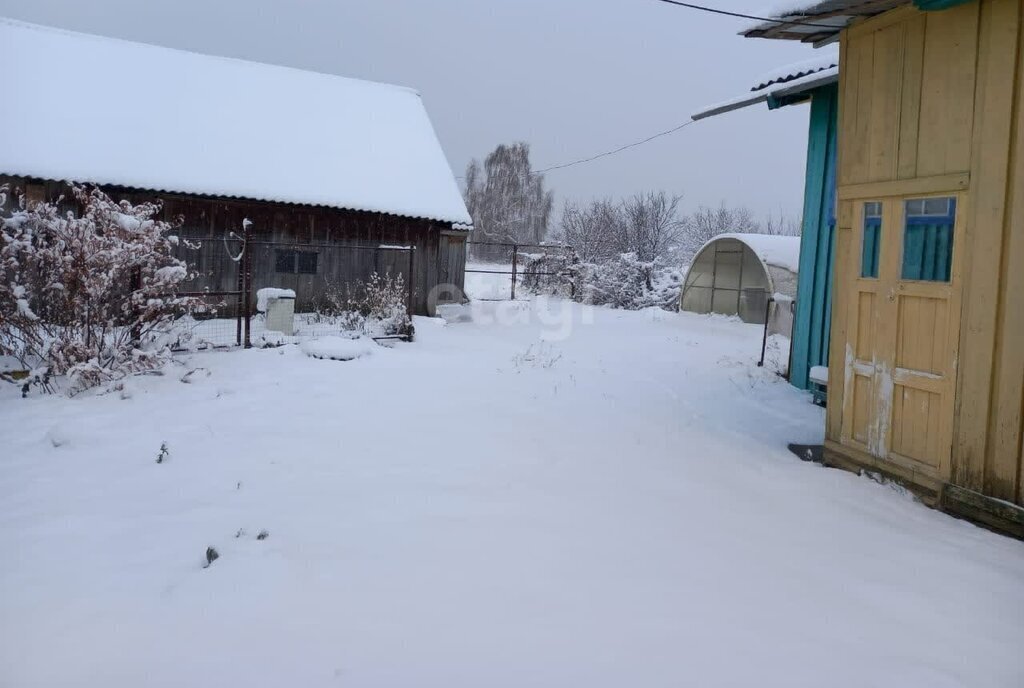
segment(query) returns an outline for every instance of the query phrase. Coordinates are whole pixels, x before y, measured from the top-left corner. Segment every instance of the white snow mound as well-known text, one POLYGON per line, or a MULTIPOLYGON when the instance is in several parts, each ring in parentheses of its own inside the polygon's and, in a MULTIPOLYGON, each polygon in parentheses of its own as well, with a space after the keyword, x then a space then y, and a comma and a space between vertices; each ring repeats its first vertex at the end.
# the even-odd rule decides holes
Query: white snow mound
POLYGON ((363 338, 353 339, 335 336, 328 336, 315 339, 303 340, 300 344, 300 349, 307 355, 314 358, 346 361, 372 354, 377 346, 372 340, 363 338))

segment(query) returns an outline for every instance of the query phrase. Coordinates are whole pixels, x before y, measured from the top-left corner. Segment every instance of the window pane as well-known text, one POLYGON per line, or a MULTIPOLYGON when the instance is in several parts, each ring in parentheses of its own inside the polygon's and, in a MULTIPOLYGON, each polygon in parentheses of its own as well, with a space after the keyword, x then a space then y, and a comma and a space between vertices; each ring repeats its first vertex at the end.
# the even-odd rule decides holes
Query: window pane
POLYGON ((740 292, 739 307, 739 315, 743 321, 755 323, 765 323, 766 309, 768 301, 768 295, 765 289, 745 289, 740 292))
POLYGON ((881 233, 881 202, 869 202, 864 204, 864 221, 862 239, 862 256, 861 277, 870 278, 878 278, 878 273, 881 233))
POLYGON ((714 281, 714 288, 719 289, 723 288, 737 290, 740 286, 740 268, 743 252, 743 245, 738 242, 726 240, 720 240, 716 251, 714 281))
POLYGON ((930 198, 924 200, 922 212, 927 215, 940 215, 944 216, 948 214, 949 210, 949 204, 951 199, 945 198, 930 198))
POLYGON ((299 252, 298 255, 297 272, 300 274, 317 274, 318 257, 318 253, 314 252, 299 252))
POLYGON ((295 273, 295 268, 296 252, 291 250, 276 250, 275 271, 279 273, 295 273))
POLYGON ((916 280, 950 282, 956 202, 954 198, 910 199, 906 203, 903 255, 901 278, 907 280, 916 280))

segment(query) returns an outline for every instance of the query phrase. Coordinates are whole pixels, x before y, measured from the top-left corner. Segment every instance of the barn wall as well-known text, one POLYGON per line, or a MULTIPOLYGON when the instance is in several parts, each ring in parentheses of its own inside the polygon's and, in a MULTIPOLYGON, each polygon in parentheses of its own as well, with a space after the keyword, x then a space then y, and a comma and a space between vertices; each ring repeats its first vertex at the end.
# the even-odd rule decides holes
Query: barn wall
MULTIPOLYGON (((201 242, 201 250, 179 247, 179 256, 196 265, 200 273, 189 288, 228 291, 237 289, 237 270, 222 242, 228 232, 242 233, 242 219, 251 220, 254 289, 268 286, 296 289, 299 310, 309 308, 329 285, 341 286, 353 279, 365 280, 372 272, 399 274, 408 282, 409 254, 403 251, 361 250, 345 247, 414 246, 414 309, 417 314, 428 314, 429 297, 442 277, 455 285, 460 293, 464 284, 464 232, 454 231, 448 223, 358 211, 245 200, 147 192, 129 189, 104 187, 113 199, 137 202, 159 200, 163 203, 162 217, 170 221, 182 220, 180 235, 201 242), (318 267, 316 275, 278 273, 275 269, 275 251, 284 247, 317 252, 318 267), (444 257, 439 251, 443 236, 446 250, 444 257), (450 254, 462 250, 462 260, 450 254), (445 270, 438 270, 441 259, 445 270)), ((64 183, 0 176, 0 181, 28 190, 35 200, 55 201, 61 196, 70 196, 64 183)))
MULTIPOLYGON (((1024 399, 1024 129, 1024 30, 1024 3, 1020 0, 980 0, 942 11, 924 13, 910 7, 890 12, 844 31, 841 41, 839 199, 834 314, 846 313, 854 254, 860 249, 854 226, 853 199, 958 192, 964 200, 959 226, 964 233, 959 260, 962 305, 960 320, 949 325, 959 340, 952 450, 945 481, 998 499, 1024 504, 1022 435, 1024 399)), ((844 357, 847 338, 845 317, 833 318, 829 400, 844 398, 844 357)), ((826 437, 838 443, 844 405, 829 403, 826 437)))

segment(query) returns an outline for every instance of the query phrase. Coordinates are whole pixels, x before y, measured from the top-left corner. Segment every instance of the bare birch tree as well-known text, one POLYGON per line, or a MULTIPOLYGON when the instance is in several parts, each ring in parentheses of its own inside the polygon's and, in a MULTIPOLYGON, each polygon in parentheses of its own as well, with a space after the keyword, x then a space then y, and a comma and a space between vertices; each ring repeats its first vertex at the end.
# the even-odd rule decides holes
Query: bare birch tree
MULTIPOLYGON (((545 188, 543 175, 532 173, 529 157, 529 145, 523 142, 506 145, 500 145, 486 157, 482 165, 475 160, 467 166, 465 195, 467 207, 474 221, 474 241, 479 242, 538 244, 545 240, 553 205, 553 193, 545 188)), ((494 258, 504 254, 502 250, 485 250, 485 246, 477 246, 477 257, 494 258)))

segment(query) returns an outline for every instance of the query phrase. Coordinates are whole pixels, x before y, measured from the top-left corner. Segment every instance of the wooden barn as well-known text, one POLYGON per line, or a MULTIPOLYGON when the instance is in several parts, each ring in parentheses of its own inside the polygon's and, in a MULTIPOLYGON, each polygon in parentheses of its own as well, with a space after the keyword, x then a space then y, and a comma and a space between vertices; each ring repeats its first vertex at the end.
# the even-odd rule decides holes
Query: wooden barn
POLYGON ((1024 0, 829 0, 812 3, 747 30, 746 36, 840 44, 837 192, 838 198, 825 459, 831 465, 881 472, 912 486, 930 503, 1020 535, 1024 533, 1024 420, 1024 0))
POLYGON ((29 200, 54 200, 67 192, 67 182, 97 184, 116 199, 162 201, 165 220, 182 219, 181 235, 198 241, 201 248, 181 253, 200 272, 190 289, 236 290, 237 267, 230 258, 245 219, 251 223, 253 287, 287 287, 297 291, 299 310, 314 302, 325 289, 388 272, 414 282, 412 305, 416 313, 427 313, 435 301, 460 298, 463 285, 467 228, 471 222, 458 187, 418 93, 411 89, 71 32, 0 19, 0 58, 6 66, 0 146, 0 181, 24 190, 29 200), (74 78, 54 79, 73 67, 74 78))

